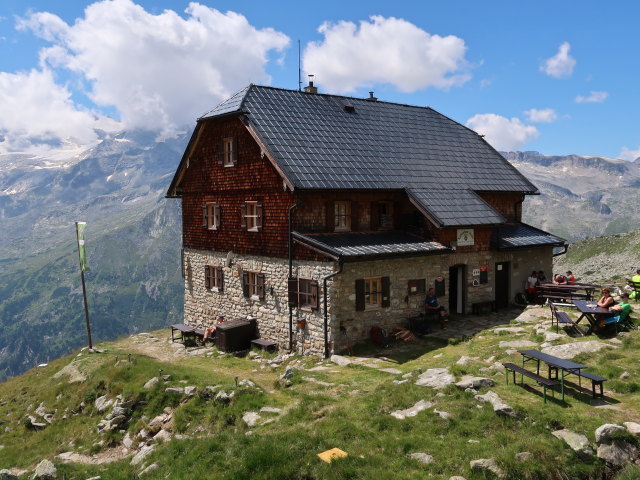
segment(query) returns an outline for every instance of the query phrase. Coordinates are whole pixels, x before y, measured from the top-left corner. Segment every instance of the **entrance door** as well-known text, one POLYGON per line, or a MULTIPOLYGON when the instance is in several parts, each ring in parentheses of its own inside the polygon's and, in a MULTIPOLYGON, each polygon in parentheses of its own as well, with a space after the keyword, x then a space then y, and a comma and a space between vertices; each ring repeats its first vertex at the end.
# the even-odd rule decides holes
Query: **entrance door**
POLYGON ((464 314, 464 297, 465 265, 458 265, 449 268, 449 311, 452 313, 464 314))
POLYGON ((510 262, 499 262, 495 264, 495 296, 496 308, 504 308, 508 307, 510 295, 509 288, 509 278, 510 262))

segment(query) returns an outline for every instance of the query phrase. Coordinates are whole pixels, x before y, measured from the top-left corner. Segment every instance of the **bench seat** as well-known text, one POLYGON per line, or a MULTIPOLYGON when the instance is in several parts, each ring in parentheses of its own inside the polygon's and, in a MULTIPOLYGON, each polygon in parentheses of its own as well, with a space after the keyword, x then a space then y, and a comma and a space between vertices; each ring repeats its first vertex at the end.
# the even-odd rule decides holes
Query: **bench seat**
POLYGON ((255 339, 251 340, 252 347, 253 346, 255 346, 263 350, 268 351, 275 351, 277 348, 277 343, 268 339, 258 338, 259 339, 255 339))
POLYGON ((512 363, 502 363, 506 370, 506 380, 508 385, 509 371, 511 371, 513 375, 513 383, 516 384, 515 375, 516 373, 520 373, 521 375, 532 379, 543 386, 543 392, 544 401, 546 404, 546 389, 552 387, 559 385, 558 381, 540 376, 522 367, 512 363))
POLYGON ((597 396, 603 397, 603 382, 608 379, 584 371, 580 371, 579 375, 586 378, 590 379, 592 383, 592 393, 594 399, 597 396), (598 385, 600 390, 598 394, 596 392, 596 385, 598 385))

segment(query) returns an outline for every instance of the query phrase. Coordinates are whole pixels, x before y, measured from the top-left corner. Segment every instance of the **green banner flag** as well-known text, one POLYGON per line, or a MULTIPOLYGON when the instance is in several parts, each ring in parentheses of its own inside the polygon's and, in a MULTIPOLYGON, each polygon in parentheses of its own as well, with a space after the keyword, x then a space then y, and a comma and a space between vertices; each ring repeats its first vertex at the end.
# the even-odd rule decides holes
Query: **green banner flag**
POLYGON ((81 270, 84 272, 89 270, 86 258, 86 252, 85 245, 84 234, 86 227, 86 222, 76 222, 77 234, 80 263, 81 270))

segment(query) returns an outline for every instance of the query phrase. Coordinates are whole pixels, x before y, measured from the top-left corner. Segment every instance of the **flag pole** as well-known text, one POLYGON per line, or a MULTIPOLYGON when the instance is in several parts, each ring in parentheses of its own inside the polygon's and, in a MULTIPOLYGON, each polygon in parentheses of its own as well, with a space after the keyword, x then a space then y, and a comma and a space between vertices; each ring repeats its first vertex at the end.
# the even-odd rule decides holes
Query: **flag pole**
POLYGON ((92 340, 88 306, 84 272, 88 267, 86 261, 86 254, 84 251, 84 228, 87 222, 75 222, 77 238, 79 259, 81 275, 82 286, 84 305, 85 316, 88 339, 88 344, 90 351, 92 348, 92 340), (82 227, 82 234, 81 236, 80 229, 82 227))

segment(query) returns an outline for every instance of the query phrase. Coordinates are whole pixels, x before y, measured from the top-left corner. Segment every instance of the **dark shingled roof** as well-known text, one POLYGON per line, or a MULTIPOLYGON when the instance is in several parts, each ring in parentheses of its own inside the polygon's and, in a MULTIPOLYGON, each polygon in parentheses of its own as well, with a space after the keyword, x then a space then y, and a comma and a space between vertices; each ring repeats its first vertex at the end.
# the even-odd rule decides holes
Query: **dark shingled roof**
POLYGON ((493 231, 492 239, 499 249, 548 246, 561 246, 565 244, 565 240, 561 238, 526 224, 518 223, 520 224, 507 224, 496 227, 493 231))
POLYGON ((528 194, 538 193, 536 187, 532 184, 476 133, 430 108, 322 94, 310 94, 297 91, 250 85, 203 116, 202 120, 236 112, 245 114, 249 127, 255 132, 285 176, 296 189, 403 189, 408 191, 423 210, 443 226, 484 225, 504 222, 504 218, 476 195, 474 191, 520 192, 528 194))
POLYGON ((389 232, 356 232, 334 233, 306 233, 292 232, 293 237, 299 242, 336 257, 346 260, 370 256, 380 257, 387 256, 417 256, 448 252, 451 250, 439 243, 427 241, 418 236, 398 231, 389 232))

